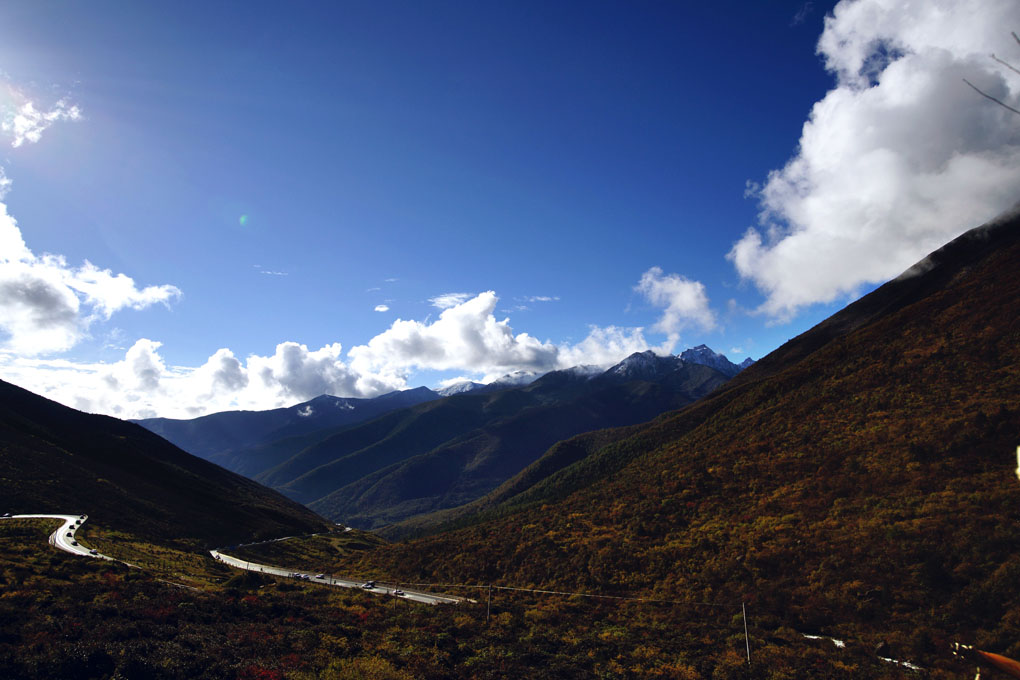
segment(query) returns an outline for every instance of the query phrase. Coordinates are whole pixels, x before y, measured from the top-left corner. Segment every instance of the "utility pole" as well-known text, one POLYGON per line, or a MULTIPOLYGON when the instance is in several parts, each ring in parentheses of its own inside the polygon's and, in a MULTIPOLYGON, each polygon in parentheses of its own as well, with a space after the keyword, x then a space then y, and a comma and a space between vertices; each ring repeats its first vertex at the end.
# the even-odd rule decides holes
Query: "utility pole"
POLYGON ((742 601, 742 612, 744 627, 745 637, 745 641, 748 665, 750 666, 751 662, 750 656, 749 641, 747 622, 746 611, 745 605, 742 601))
POLYGON ((492 588, 490 583, 488 586, 488 594, 487 609, 486 622, 488 625, 490 616, 491 608, 491 600, 492 588))

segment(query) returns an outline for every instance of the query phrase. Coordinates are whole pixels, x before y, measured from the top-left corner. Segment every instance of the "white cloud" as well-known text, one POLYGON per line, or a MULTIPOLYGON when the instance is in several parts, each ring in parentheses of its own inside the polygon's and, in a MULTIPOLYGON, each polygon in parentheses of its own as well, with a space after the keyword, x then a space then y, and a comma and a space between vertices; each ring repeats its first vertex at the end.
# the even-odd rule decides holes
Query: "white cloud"
POLYGON ((458 370, 483 375, 485 381, 515 370, 542 372, 583 364, 609 365, 636 351, 649 348, 640 328, 627 330, 614 327, 604 328, 592 327, 584 340, 574 345, 557 345, 548 341, 541 341, 526 333, 515 334, 508 319, 497 320, 493 313, 499 298, 492 290, 445 309, 433 323, 398 319, 387 330, 371 339, 367 344, 354 347, 350 350, 351 367, 358 372, 374 372, 384 375, 404 375, 411 370, 458 370))
POLYGON ((311 351, 304 345, 292 342, 281 343, 271 356, 252 355, 242 362, 229 349, 219 349, 202 365, 196 368, 167 365, 160 353, 161 343, 143 338, 130 347, 122 360, 112 363, 82 363, 61 359, 37 359, 0 353, 0 372, 4 379, 78 409, 126 418, 163 417, 189 418, 224 410, 260 410, 292 405, 325 393, 348 396, 372 397, 408 386, 401 379, 370 374, 355 374, 341 359, 341 345, 336 343, 311 351))
POLYGON ((417 321, 397 319, 388 330, 372 338, 368 344, 352 348, 349 352, 353 366, 362 371, 383 370, 392 373, 415 368, 439 370, 457 369, 482 372, 505 369, 526 368, 533 370, 549 370, 555 366, 556 346, 543 343, 525 333, 514 335, 507 319, 498 322, 492 314, 498 298, 491 290, 453 305, 452 295, 440 296, 448 306, 432 324, 417 321))
POLYGON ((1020 196, 1020 129, 1015 114, 979 96, 962 81, 965 77, 985 92, 1020 107, 1020 78, 990 58, 989 53, 1020 56, 1010 33, 1017 23, 1016 0, 934 0, 906 4, 884 0, 843 0, 828 18, 817 48, 838 83, 810 112, 795 156, 781 169, 770 173, 763 187, 753 187, 761 204, 761 227, 749 229, 727 255, 741 276, 752 281, 767 298, 758 310, 777 319, 788 319, 804 306, 852 295, 862 284, 886 281, 953 237, 1011 207, 1020 196))
POLYGON ((576 345, 541 342, 526 333, 515 334, 506 319, 499 321, 492 315, 498 298, 490 291, 443 311, 437 321, 425 322, 398 320, 366 344, 350 349, 344 362, 341 343, 333 343, 316 350, 295 342, 281 342, 270 356, 252 355, 241 361, 228 348, 219 349, 199 367, 169 366, 160 354, 161 343, 142 337, 126 351, 122 360, 112 363, 79 363, 63 359, 43 359, 0 352, 0 374, 5 379, 77 409, 125 418, 164 417, 189 418, 224 410, 261 410, 291 405, 325 394, 368 398, 408 387, 407 378, 413 370, 454 370, 467 372, 483 383, 515 371, 543 372, 578 365, 608 366, 635 352, 649 349, 641 328, 591 327, 588 336, 576 345))
POLYGON ((462 304, 474 296, 468 293, 449 293, 433 297, 428 300, 435 307, 441 309, 448 309, 462 304))
POLYGON ((567 368, 575 366, 590 365, 607 367, 617 363, 631 354, 651 349, 660 354, 670 353, 673 344, 672 340, 668 340, 660 347, 650 347, 643 335, 643 329, 639 327, 627 329, 614 326, 603 327, 591 326, 587 338, 574 345, 563 345, 559 346, 558 368, 567 368))
POLYGON ((389 309, 388 305, 383 304, 379 304, 374 307, 374 311, 379 312, 385 312, 389 311, 389 309))
POLYGON ((663 308, 663 314, 652 329, 666 334, 675 342, 681 330, 693 326, 707 331, 716 327, 716 317, 709 305, 709 301, 703 284, 676 274, 665 274, 660 267, 652 267, 643 274, 635 290, 643 294, 651 304, 663 308))
POLYGON ((151 286, 139 289, 130 277, 99 268, 87 261, 80 267, 71 267, 62 256, 46 254, 37 257, 26 245, 16 221, 7 211, 5 203, 0 202, 0 336, 6 336, 0 349, 27 355, 64 351, 74 346, 87 332, 90 325, 98 318, 109 319, 112 314, 124 308, 140 309, 159 303, 167 304, 180 295, 180 290, 171 285, 151 286))
POLYGON ((42 132, 56 122, 63 120, 78 120, 82 117, 80 107, 71 104, 65 99, 58 100, 49 110, 39 111, 36 106, 24 93, 10 85, 5 85, 7 92, 6 102, 0 108, 0 130, 11 139, 11 146, 17 148, 25 142, 37 143, 41 138, 42 132))

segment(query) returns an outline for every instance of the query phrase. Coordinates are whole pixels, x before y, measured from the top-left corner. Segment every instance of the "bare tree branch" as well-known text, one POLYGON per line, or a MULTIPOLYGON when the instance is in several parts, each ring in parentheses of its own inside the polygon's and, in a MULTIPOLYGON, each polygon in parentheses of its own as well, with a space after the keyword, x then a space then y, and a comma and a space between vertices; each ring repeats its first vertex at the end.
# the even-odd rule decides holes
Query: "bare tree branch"
POLYGON ((982 96, 995 102, 1001 106, 1016 114, 1020 115, 1020 111, 1010 106, 998 99, 982 91, 966 79, 963 79, 964 82, 982 96))
POLYGON ((1005 66, 1014 72, 1020 75, 1020 70, 1013 66, 1009 63, 999 58, 993 53, 990 57, 997 62, 1005 66))

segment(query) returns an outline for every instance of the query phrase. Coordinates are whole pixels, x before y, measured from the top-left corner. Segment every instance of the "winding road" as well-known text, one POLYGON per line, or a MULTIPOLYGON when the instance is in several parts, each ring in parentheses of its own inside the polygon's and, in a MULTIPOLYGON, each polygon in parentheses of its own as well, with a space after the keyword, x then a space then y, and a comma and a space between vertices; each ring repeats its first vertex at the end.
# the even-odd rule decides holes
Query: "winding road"
POLYGON ((62 520, 63 524, 49 536, 49 543, 59 549, 76 555, 114 561, 114 558, 101 554, 94 550, 85 547, 79 544, 75 537, 76 532, 87 520, 87 515, 45 514, 20 514, 18 515, 6 515, 1 519, 55 519, 62 520))
POLYGON ((382 584, 384 583, 354 581, 323 574, 313 576, 281 568, 240 559, 213 550, 209 553, 216 559, 230 566, 254 572, 298 579, 329 586, 359 589, 376 595, 396 597, 425 604, 455 604, 475 601, 465 598, 439 595, 411 590, 400 590, 398 584, 382 584), (373 584, 370 588, 369 583, 373 584))
MULTIPOLYGON (((235 568, 331 586, 357 589, 377 595, 396 597, 425 604, 456 604, 462 602, 475 602, 471 599, 432 594, 413 590, 402 591, 395 584, 377 584, 367 587, 367 583, 337 578, 330 575, 308 575, 281 568, 243 560, 224 554, 216 550, 210 550, 213 558, 235 568)), ((62 525, 49 536, 48 543, 59 549, 72 554, 111 561, 120 561, 79 544, 75 537, 76 531, 88 520, 88 515, 50 514, 5 514, 1 519, 55 519, 63 521, 62 525)))

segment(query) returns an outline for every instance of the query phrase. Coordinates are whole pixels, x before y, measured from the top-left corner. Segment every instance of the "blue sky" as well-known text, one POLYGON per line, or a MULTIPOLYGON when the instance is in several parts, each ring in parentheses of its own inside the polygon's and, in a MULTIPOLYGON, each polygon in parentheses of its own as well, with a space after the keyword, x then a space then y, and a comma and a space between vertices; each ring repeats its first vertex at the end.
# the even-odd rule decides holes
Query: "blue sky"
MULTIPOLYGON (((546 370, 574 360, 598 363, 636 347, 675 351, 703 342, 737 360, 760 357, 952 237, 1014 203, 1019 185, 1009 168, 1018 141, 1004 114, 955 90, 957 77, 916 93, 913 109, 874 103, 886 87, 957 69, 1008 99, 1017 87, 987 59, 988 41, 1018 12, 1007 2, 978 3, 992 17, 961 39, 934 18, 891 9, 877 19, 873 0, 830 2, 453 3, 439 2, 164 3, 42 1, 0 7, 0 55, 6 135, 0 165, 10 183, 3 201, 28 250, 10 286, 0 376, 80 408, 124 415, 193 415, 223 408, 262 408, 300 401, 322 391, 370 396, 393 387, 435 384, 454 377, 489 378, 515 368, 546 370), (999 174, 915 225, 908 216, 932 200, 921 190, 915 204, 883 197, 883 191, 940 168, 947 183, 986 166, 949 167, 967 153, 999 174), (920 104, 933 95, 968 102, 961 120, 915 120, 912 129, 960 129, 959 140, 923 159, 874 133, 927 115, 920 104), (32 276, 48 282, 70 275, 60 293, 73 309, 42 314, 26 291, 32 276), (841 194, 824 158, 839 158, 876 186, 841 194), (38 139, 19 138, 14 120, 29 101, 40 114, 38 139), (26 273, 47 253, 64 257, 47 275, 26 273), (869 59, 879 43, 899 46, 889 64, 869 59), (131 287, 109 298, 115 276, 131 277, 131 287), (830 51, 815 52, 828 14, 830 51), (85 260, 109 277, 81 274, 85 260)), ((935 3, 970 12, 963 1, 935 3)))

